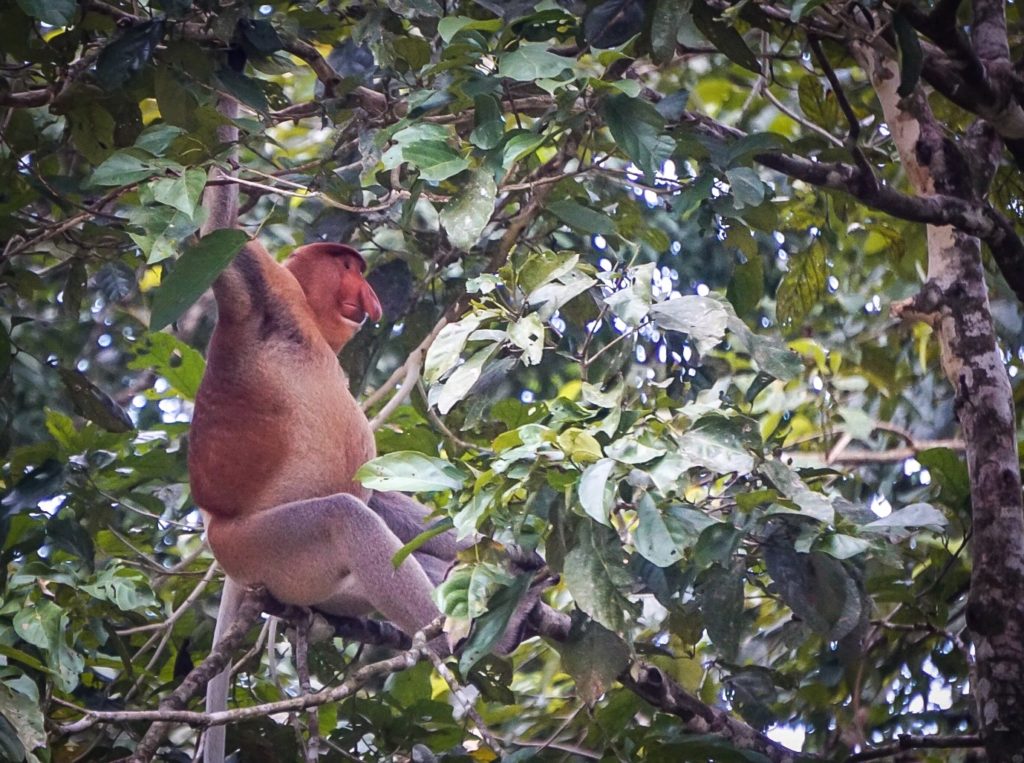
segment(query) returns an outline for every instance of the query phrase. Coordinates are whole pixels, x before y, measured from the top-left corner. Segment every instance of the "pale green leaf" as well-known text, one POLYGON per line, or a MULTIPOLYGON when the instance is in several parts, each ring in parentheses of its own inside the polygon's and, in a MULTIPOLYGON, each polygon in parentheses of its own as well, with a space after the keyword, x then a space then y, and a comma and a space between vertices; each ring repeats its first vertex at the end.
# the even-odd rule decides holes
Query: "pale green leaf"
POLYGON ((394 490, 410 492, 423 492, 445 490, 458 490, 464 483, 467 477, 459 469, 446 460, 429 457, 415 451, 396 451, 376 458, 368 462, 358 470, 355 477, 365 487, 375 490, 394 490))

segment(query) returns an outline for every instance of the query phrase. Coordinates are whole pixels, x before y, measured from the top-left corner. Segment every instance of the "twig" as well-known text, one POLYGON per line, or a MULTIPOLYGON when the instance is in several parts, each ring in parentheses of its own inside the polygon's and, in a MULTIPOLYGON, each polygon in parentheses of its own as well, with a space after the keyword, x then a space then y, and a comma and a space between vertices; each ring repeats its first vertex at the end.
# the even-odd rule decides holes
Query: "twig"
MULTIPOLYGON (((308 659, 309 632, 312 614, 308 613, 297 622, 295 642, 295 660, 300 689, 305 694, 311 694, 311 686, 308 659)), ((305 756, 307 763, 315 763, 319 755, 320 742, 318 708, 314 706, 307 709, 307 723, 308 731, 305 749, 305 756)))
POLYGON ((454 695, 462 705, 467 715, 473 720, 482 739, 493 752, 500 755, 502 751, 501 744, 489 729, 470 700, 465 695, 465 691, 452 673, 437 654, 433 651, 428 649, 426 655, 438 673, 445 681, 454 695))
MULTIPOLYGON (((448 322, 447 317, 442 317, 435 325, 429 334, 412 350, 404 363, 396 369, 383 384, 365 398, 362 404, 362 410, 367 411, 386 396, 397 384, 402 383, 403 389, 409 386, 404 382, 414 369, 413 380, 418 373, 427 351, 440 332, 448 322)), ((380 425, 374 426, 371 420, 371 427, 375 429, 380 425)), ((379 413, 374 420, 380 417, 379 413)), ((411 388, 407 391, 411 394, 411 388)))
POLYGON ((927 736, 907 734, 901 734, 896 742, 851 755, 846 759, 846 763, 859 763, 894 756, 901 752, 914 749, 957 749, 983 747, 981 739, 976 735, 927 736))

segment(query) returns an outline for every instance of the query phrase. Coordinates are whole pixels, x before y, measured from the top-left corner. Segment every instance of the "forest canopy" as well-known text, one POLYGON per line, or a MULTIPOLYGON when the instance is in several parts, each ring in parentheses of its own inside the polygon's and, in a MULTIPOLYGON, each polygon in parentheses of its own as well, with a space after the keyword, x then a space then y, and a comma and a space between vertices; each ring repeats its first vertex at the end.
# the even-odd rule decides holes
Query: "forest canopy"
POLYGON ((358 473, 365 488, 412 493, 469 546, 435 595, 458 651, 442 662, 387 627, 364 621, 309 625, 305 613, 286 612, 277 628, 255 608, 236 641, 227 740, 242 760, 876 760, 912 751, 915 760, 1012 760, 1024 746, 1024 530, 1015 410, 1022 393, 1024 87, 1018 6, 989 0, 847 2, 790 0, 391 0, 376 2, 201 0, 0 0, 0 558, 0 758, 17 761, 193 759, 205 724, 196 678, 210 649, 222 575, 204 541, 202 519, 188 486, 189 423, 216 311, 208 289, 248 238, 228 229, 200 238, 210 168, 224 169, 242 197, 240 227, 282 261, 296 245, 343 242, 362 253, 385 316, 346 347, 339 360, 375 431, 378 456, 358 473), (525 639, 510 656, 494 650, 522 601, 533 607, 525 639), (238 146, 218 140, 222 96, 241 103, 238 146))

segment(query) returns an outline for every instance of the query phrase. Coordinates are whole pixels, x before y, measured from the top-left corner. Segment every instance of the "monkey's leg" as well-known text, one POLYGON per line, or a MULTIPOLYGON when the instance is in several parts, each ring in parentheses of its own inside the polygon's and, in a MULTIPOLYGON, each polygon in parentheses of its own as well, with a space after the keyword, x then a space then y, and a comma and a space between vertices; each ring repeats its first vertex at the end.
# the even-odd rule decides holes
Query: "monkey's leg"
MULTIPOLYGON (((225 578, 212 644, 216 645, 233 622, 244 594, 244 588, 235 582, 229 576, 225 578)), ((208 682, 206 696, 206 713, 212 713, 226 709, 231 663, 229 659, 227 668, 208 682)), ((226 725, 211 726, 204 732, 204 760, 208 763, 223 763, 225 755, 225 747, 226 725)))
POLYGON ((407 557, 396 570, 391 560, 403 544, 380 516, 349 493, 294 502, 236 519, 212 518, 208 528, 208 538, 218 560, 230 576, 243 585, 264 584, 273 596, 284 603, 314 607, 345 616, 359 616, 375 609, 410 635, 440 615, 430 596, 434 588, 415 556, 407 557))

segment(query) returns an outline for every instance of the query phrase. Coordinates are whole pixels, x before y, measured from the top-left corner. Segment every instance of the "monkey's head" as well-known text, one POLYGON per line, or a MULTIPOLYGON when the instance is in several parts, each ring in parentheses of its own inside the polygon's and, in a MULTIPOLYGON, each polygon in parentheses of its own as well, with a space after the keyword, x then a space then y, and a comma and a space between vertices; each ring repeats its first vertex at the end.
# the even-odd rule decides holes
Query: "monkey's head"
POLYGON ((294 250, 286 261, 285 266, 297 279, 315 316, 321 332, 336 353, 355 335, 368 316, 374 322, 382 318, 382 308, 375 292, 363 276, 365 261, 357 251, 346 245, 330 243, 315 243, 302 246, 294 250))

